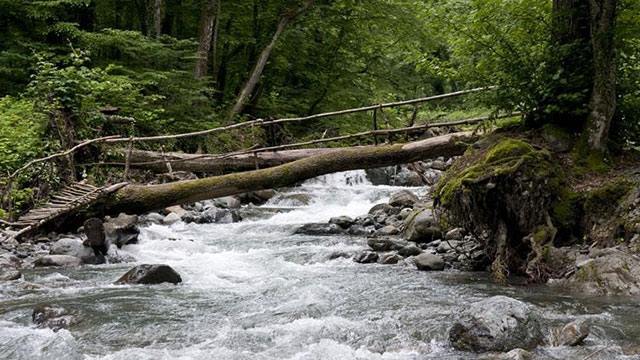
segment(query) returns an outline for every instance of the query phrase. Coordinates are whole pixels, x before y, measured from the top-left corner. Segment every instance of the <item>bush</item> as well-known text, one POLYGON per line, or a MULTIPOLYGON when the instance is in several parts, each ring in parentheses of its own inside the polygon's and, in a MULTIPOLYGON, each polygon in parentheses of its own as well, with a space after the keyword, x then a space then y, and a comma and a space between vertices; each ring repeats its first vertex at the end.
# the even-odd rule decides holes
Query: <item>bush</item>
POLYGON ((26 99, 19 99, 8 96, 0 99, 0 173, 5 174, 9 173, 25 162, 40 155, 47 146, 47 141, 42 137, 45 132, 47 118, 43 113, 39 112, 35 109, 33 101, 26 99))

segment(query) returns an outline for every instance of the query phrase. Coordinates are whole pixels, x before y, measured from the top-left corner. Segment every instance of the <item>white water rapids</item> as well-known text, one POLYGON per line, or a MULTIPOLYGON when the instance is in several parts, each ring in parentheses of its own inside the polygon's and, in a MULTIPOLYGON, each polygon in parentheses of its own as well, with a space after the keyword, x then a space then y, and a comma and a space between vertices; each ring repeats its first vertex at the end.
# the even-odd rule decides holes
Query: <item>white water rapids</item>
POLYGON ((497 294, 506 294, 539 306, 549 324, 564 323, 578 316, 590 319, 594 325, 587 346, 580 349, 546 348, 539 353, 551 359, 583 358, 600 349, 602 354, 621 354, 620 346, 629 338, 639 336, 637 307, 627 302, 588 300, 551 292, 543 287, 498 287, 487 280, 485 275, 450 271, 433 273, 416 271, 413 267, 402 265, 355 264, 350 258, 341 257, 330 260, 330 254, 355 252, 366 248, 365 238, 334 236, 323 237, 292 235, 296 227, 305 223, 326 221, 332 216, 347 215, 353 217, 364 214, 376 203, 384 202, 397 187, 370 185, 361 170, 321 177, 287 190, 286 195, 297 193, 310 196, 310 205, 296 207, 285 197, 277 197, 254 211, 259 215, 234 224, 197 224, 151 225, 142 229, 140 243, 121 250, 134 256, 138 263, 160 263, 170 265, 180 273, 184 282, 180 285, 118 286, 111 284, 134 264, 87 266, 77 269, 38 269, 25 272, 25 281, 0 284, 0 359, 249 359, 253 360, 282 359, 469 359, 475 356, 454 351, 447 345, 447 332, 456 313, 469 303, 497 294), (31 323, 31 308, 40 302, 57 304, 76 314, 82 321, 69 330, 36 329, 31 323), (271 216, 268 208, 290 208, 271 216))

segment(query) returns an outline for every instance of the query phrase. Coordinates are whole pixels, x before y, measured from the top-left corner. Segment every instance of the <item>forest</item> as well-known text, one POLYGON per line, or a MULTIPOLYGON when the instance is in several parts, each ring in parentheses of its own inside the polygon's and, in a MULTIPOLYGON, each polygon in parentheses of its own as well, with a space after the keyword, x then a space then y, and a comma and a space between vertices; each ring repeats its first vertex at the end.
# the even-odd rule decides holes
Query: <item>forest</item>
POLYGON ((640 23, 639 0, 0 0, 0 305, 7 299, 7 311, 0 310, 0 354, 16 359, 49 342, 64 346, 43 352, 43 358, 57 358, 73 347, 68 358, 179 358, 183 344, 190 358, 205 358, 199 346, 225 358, 241 358, 244 350, 260 358, 408 358, 404 352, 465 359, 491 353, 491 359, 632 359, 640 354, 640 343, 625 334, 639 334, 635 316, 626 319, 631 298, 640 295, 640 23), (145 316, 145 334, 134 342, 125 331, 100 335, 105 326, 135 326, 135 320, 105 316, 87 308, 95 295, 112 311, 130 314, 118 296, 136 298, 145 316), (156 297, 165 313, 185 305, 192 294, 198 311, 212 305, 226 318, 201 320, 209 327, 224 326, 224 334, 209 332, 190 340, 187 327, 198 328, 198 319, 182 312, 162 316, 148 310, 156 297), (178 295, 164 288, 109 288, 129 262, 138 264, 114 284, 181 283, 187 291, 178 295), (26 322, 24 308, 33 308, 33 326, 53 330, 49 335, 30 334, 29 346, 11 345, 26 322), (308 339, 279 327, 256 335, 254 326, 288 326, 299 319, 320 319, 325 331, 303 323, 308 339), (435 288, 459 297, 450 303, 418 286, 408 290, 387 281, 417 285, 441 269, 445 275, 434 275, 435 288), (27 299, 63 290, 81 294, 44 305, 27 299), (72 280, 34 295, 54 273, 72 280), (349 302, 372 287, 372 309, 349 302), (229 295, 218 287, 235 294, 242 309, 217 308, 229 295), (497 329, 501 312, 518 319, 509 329, 497 329), (332 299, 299 284, 317 282, 336 297, 332 299), (408 309, 419 309, 430 318, 427 331, 408 309), (368 316, 366 324, 346 324, 355 312, 368 316), (439 317, 452 315, 465 308, 452 327, 439 317), (262 318, 246 314, 256 304, 268 314, 262 318), (307 294, 288 302, 283 288, 307 294), (610 314, 613 325, 584 318, 610 314), (596 302, 594 296, 620 296, 623 300, 596 302), (317 275, 315 265, 341 271, 317 275), (407 275, 387 264, 418 270, 407 275), (29 282, 30 286, 11 285, 13 280, 29 282), (398 331, 387 334, 386 321, 398 331), (264 279, 265 288, 249 279, 264 279), (95 349, 86 343, 97 336, 95 349))

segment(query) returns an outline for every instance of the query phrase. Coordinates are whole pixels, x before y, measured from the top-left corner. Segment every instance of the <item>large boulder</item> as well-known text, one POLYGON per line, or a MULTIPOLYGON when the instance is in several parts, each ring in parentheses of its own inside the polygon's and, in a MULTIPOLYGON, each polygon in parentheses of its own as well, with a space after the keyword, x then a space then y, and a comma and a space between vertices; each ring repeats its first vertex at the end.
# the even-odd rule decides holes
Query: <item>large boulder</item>
POLYGON ((96 255, 96 252, 90 247, 84 245, 82 240, 75 238, 62 238, 51 245, 50 252, 51 255, 66 255, 78 258, 85 264, 101 264, 105 262, 105 257, 102 255, 96 255))
POLYGON ((112 244, 114 244, 119 248, 125 245, 137 243, 139 234, 139 230, 137 226, 138 218, 136 215, 129 215, 122 213, 115 218, 108 218, 104 225, 107 240, 112 244))
POLYGON ((436 271, 443 270, 445 266, 445 262, 440 256, 433 254, 424 252, 414 257, 414 261, 416 266, 418 270, 427 271, 436 271))
POLYGON ((475 303, 465 308, 458 319, 449 332, 449 339, 453 347, 459 350, 477 352, 506 352, 517 348, 532 349, 543 341, 543 336, 540 326, 539 314, 528 305, 515 299, 503 296, 495 296, 475 303))
POLYGON ((82 260, 77 257, 69 255, 46 255, 39 258, 34 261, 34 267, 73 267, 78 266, 82 264, 82 260))
POLYGON ((438 225, 432 210, 428 208, 415 211, 406 218, 404 222, 404 237, 406 240, 418 243, 428 243, 441 238, 442 236, 442 232, 438 225))
POLYGON ((399 207, 403 208, 412 207, 419 201, 418 197, 413 193, 407 190, 401 190, 391 195, 390 199, 388 203, 394 207, 399 207))
POLYGON ((626 249, 612 248, 601 249, 593 248, 587 257, 578 257, 575 264, 574 272, 569 278, 555 279, 548 280, 549 285, 560 288, 591 295, 606 295, 623 296, 640 295, 640 260, 626 249))
POLYGON ((153 284, 168 283, 177 284, 182 282, 181 276, 172 268, 170 266, 161 264, 145 264, 134 267, 118 279, 115 283, 118 284, 153 284))

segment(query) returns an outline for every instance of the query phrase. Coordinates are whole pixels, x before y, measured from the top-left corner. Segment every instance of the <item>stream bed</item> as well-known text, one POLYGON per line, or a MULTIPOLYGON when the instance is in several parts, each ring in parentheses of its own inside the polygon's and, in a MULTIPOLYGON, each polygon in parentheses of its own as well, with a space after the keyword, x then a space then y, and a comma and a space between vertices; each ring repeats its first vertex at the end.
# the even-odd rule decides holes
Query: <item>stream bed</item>
POLYGON ((539 286, 497 286, 485 274, 453 271, 422 272, 405 265, 358 264, 345 257, 333 258, 332 254, 357 252, 366 248, 366 239, 361 237, 292 235, 300 224, 326 221, 333 216, 346 215, 353 217, 364 214, 376 203, 384 202, 399 187, 371 185, 360 170, 317 178, 286 191, 305 195, 311 200, 307 206, 292 206, 288 198, 278 197, 252 210, 253 216, 232 224, 194 224, 152 225, 141 228, 140 243, 118 250, 136 257, 138 263, 158 263, 171 265, 183 278, 181 285, 127 286, 112 283, 134 264, 110 264, 68 269, 57 268, 24 270, 25 280, 0 284, 0 359, 337 359, 475 359, 477 355, 455 351, 447 344, 447 335, 457 313, 471 303, 498 294, 510 296, 538 307, 547 326, 558 326, 577 318, 590 319, 591 333, 583 347, 544 347, 535 351, 538 357, 552 359, 640 359, 639 355, 623 355, 640 347, 640 305, 628 299, 604 298, 584 298, 539 286), (36 329, 31 322, 31 312, 35 304, 50 303, 62 306, 78 316, 82 321, 68 330, 36 329))

